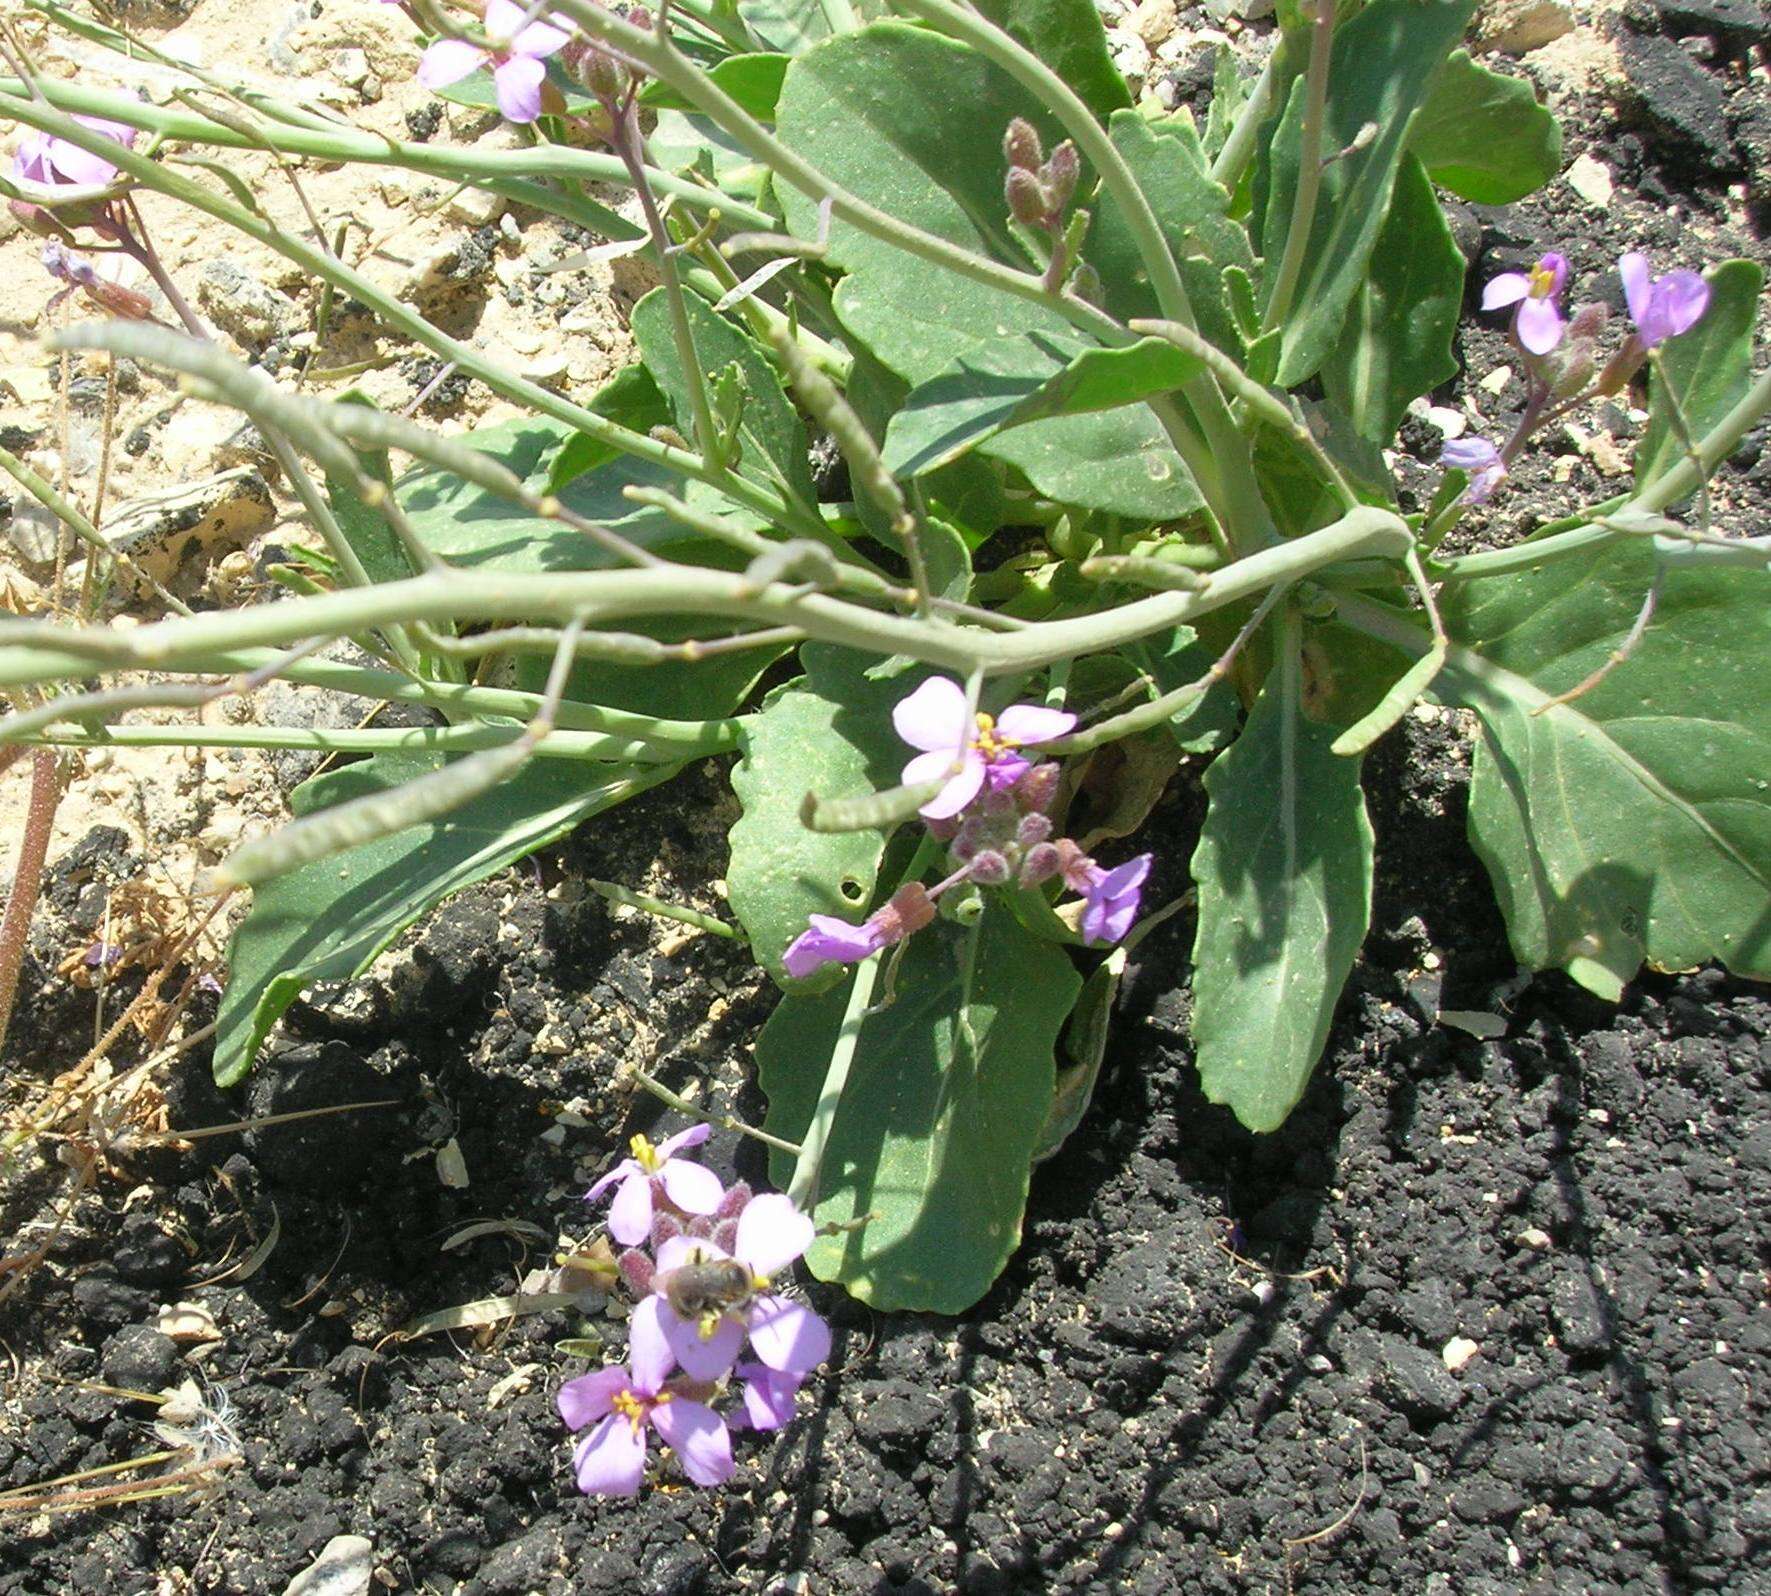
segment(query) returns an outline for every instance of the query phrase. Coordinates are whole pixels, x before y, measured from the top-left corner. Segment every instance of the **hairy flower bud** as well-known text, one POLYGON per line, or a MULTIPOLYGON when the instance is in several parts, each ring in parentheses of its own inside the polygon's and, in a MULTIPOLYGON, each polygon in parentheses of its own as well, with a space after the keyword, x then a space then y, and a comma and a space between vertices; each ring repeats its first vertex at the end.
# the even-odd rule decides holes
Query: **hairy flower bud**
POLYGON ((570 74, 590 92, 606 100, 619 100, 629 87, 630 75, 624 67, 607 53, 593 45, 583 45, 576 40, 567 46, 566 64, 570 74))
POLYGON ((1080 171, 1080 162, 1075 146, 1071 141, 1065 140, 1054 151, 1040 174, 1050 195, 1052 211, 1060 211, 1067 206, 1075 191, 1080 171))
POLYGON ((1062 861, 1057 846, 1049 842, 1042 842, 1028 849, 1024 857, 1018 879, 1022 887, 1034 887, 1042 884, 1058 873, 1062 861))
POLYGON ((1046 814, 1036 812, 1023 815, 1017 828, 1016 841, 1024 849, 1046 842, 1052 830, 1052 823, 1046 814))
POLYGON ((684 1234, 684 1226, 677 1217, 660 1207, 656 1207, 653 1213, 650 1234, 650 1243, 655 1251, 667 1241, 684 1234))
POLYGON ((616 1260, 617 1267, 623 1280, 636 1297, 643 1297, 650 1293, 655 1267, 653 1259, 647 1254, 637 1249, 629 1248, 621 1253, 616 1260))
POLYGON ((1006 856, 998 850, 981 850, 972 859, 969 868, 969 875, 972 880, 982 886, 997 886, 1005 884, 1011 877, 1011 869, 1006 856))
POLYGON ((1004 188, 1005 203, 1010 214, 1016 221, 1029 226, 1042 226, 1051 208, 1049 199, 1043 186, 1033 171, 1019 166, 1010 168, 1005 177, 1004 188))
POLYGON ((1593 301, 1579 306, 1568 323, 1568 336, 1573 339, 1590 341, 1598 337, 1608 325, 1609 309, 1603 302, 1593 301))
POLYGON ((1592 376, 1596 366, 1594 347, 1590 339, 1570 340, 1565 349, 1559 369, 1554 376, 1551 390, 1553 399, 1564 400, 1571 398, 1583 390, 1592 376))
POLYGON ((936 905, 920 882, 912 882, 899 889, 886 904, 871 917, 869 922, 883 934, 883 945, 891 945, 921 929, 933 921, 936 913, 936 905))
POLYGON ((1648 349, 1639 337, 1632 334, 1606 365, 1598 377, 1594 391, 1597 396, 1613 396, 1623 391, 1629 384, 1646 359, 1648 349))
POLYGON ((1035 765, 1021 776, 1014 790, 1016 801, 1023 810, 1030 813, 1045 813, 1055 798, 1061 774, 1060 765, 1051 761, 1046 761, 1035 765))
POLYGON ((1041 142, 1035 129, 1024 119, 1016 117, 1009 124, 1005 134, 1003 148, 1006 162, 1010 167, 1032 171, 1040 166, 1043 156, 1041 142))

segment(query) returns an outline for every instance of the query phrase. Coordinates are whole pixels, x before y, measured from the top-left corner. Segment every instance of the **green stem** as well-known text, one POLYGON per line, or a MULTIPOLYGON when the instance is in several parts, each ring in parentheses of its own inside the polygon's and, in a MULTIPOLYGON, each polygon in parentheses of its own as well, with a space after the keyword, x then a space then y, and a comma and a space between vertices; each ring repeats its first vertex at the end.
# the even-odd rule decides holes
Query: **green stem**
POLYGON ((816 1206, 821 1166, 836 1113, 851 1070, 860 1036, 866 1021, 884 952, 866 958, 857 967, 841 1025, 811 1121, 801 1141, 800 1151, 786 1195, 803 1212, 810 1213, 816 1206))
POLYGON ((1298 165, 1292 212, 1283 252, 1262 319, 1263 334, 1284 323, 1301 274, 1312 231, 1323 172, 1321 144, 1325 121, 1333 38, 1335 0, 1317 0, 1305 86, 1305 100, 1299 138, 1298 165))
POLYGON ((585 878, 584 883, 589 889, 607 901, 680 923, 729 940, 743 940, 738 931, 726 921, 687 906, 672 904, 647 894, 639 893, 618 884, 593 878, 585 878))
POLYGON ((1210 171, 1211 178, 1233 195, 1254 152, 1257 136, 1268 115, 1276 81, 1281 51, 1277 47, 1267 61, 1244 103, 1239 109, 1235 122, 1210 171))

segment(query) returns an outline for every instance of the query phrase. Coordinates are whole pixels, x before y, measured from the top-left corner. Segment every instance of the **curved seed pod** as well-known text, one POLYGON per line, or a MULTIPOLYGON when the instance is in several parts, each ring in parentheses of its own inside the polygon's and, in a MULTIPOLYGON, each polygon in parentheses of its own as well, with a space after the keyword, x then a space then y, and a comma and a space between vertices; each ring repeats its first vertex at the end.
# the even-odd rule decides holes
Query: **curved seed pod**
POLYGON ((835 385, 815 366, 784 327, 771 332, 771 345, 781 362, 793 390, 817 420, 829 431, 850 468, 855 486, 863 491, 889 519, 895 522, 907 517, 907 506, 900 487, 886 467, 878 447, 864 423, 835 385))
POLYGON ((808 830, 821 833, 833 833, 885 828, 909 818, 924 804, 936 796, 947 783, 942 779, 894 788, 856 798, 823 800, 809 792, 801 803, 800 820, 808 830))
POLYGON ((1140 586, 1167 591, 1200 592, 1210 586, 1210 576, 1188 566, 1148 557, 1127 556, 1098 556, 1083 560, 1078 569, 1086 579, 1097 582, 1126 581, 1140 586))

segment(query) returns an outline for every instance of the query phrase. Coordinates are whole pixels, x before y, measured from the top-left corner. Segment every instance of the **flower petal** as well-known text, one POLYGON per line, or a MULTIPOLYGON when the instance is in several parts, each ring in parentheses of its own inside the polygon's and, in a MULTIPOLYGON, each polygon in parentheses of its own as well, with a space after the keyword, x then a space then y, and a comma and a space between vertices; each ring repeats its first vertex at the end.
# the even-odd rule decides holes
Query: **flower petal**
POLYGON ((996 720, 997 729, 1004 737, 1023 745, 1039 744, 1067 735, 1076 725, 1077 717, 1070 712, 1033 705, 1017 704, 1005 709, 996 720))
POLYGON ((493 76, 496 96, 501 114, 512 123, 525 124, 535 121, 541 112, 541 88, 546 72, 543 62, 531 56, 518 55, 509 57, 495 68, 493 76))
POLYGON ((478 69, 487 58, 487 51, 465 40, 445 39, 436 41, 426 49, 419 63, 417 78, 421 85, 434 91, 460 81, 478 69))
POLYGON ((778 1430, 790 1422, 794 1415, 797 1392, 803 1382, 799 1377, 773 1370, 759 1364, 739 1364, 736 1371, 744 1381, 743 1404, 744 1416, 750 1427, 759 1431, 778 1430))
POLYGON ((1530 286, 1528 277, 1524 273, 1508 272, 1495 277, 1485 286, 1481 306, 1484 311, 1490 311, 1516 303, 1528 295, 1530 286))
POLYGON ((771 1278, 804 1254, 815 1237, 815 1225, 786 1195, 768 1192, 753 1199, 739 1216, 735 1255, 757 1274, 771 1278))
POLYGON ((517 32, 511 43, 511 50, 518 55, 538 59, 549 56, 561 49, 571 38, 570 32, 543 21, 537 20, 517 32))
POLYGON ((586 1194, 585 1201, 593 1201, 600 1197, 610 1186, 633 1175, 642 1175, 643 1171, 635 1160, 628 1158, 619 1162, 595 1182, 586 1194))
POLYGON ((101 187, 110 184, 118 175, 118 168, 114 163, 59 137, 49 140, 49 162, 55 174, 64 181, 79 186, 101 187))
POLYGON ((1153 859, 1152 853, 1144 853, 1107 872, 1099 884, 1098 890, 1105 896, 1118 897, 1141 886, 1148 876, 1153 859))
POLYGON ((1531 353, 1540 355, 1547 354, 1555 348, 1562 339, 1565 323, 1553 300, 1528 298, 1520 304, 1517 314, 1516 330, 1520 344, 1531 353))
POLYGON ((668 1272, 699 1260, 722 1259, 732 1255, 708 1239, 683 1235, 670 1238, 656 1250, 656 1278, 660 1278, 668 1272))
POLYGON ((1620 256, 1618 270, 1624 290, 1627 307, 1632 320, 1639 327, 1650 308, 1652 279, 1650 264, 1645 254, 1633 251, 1620 256))
POLYGON ((575 1447, 574 1468, 579 1490, 588 1495, 636 1496, 643 1478, 646 1450, 645 1429, 637 1429, 624 1417, 612 1414, 575 1447))
POLYGON ((651 1179, 637 1170, 619 1188, 609 1210, 608 1225, 611 1235, 624 1246, 640 1245, 649 1234, 653 1211, 653 1192, 651 1179))
POLYGON ((562 1418, 571 1430, 580 1430, 613 1412, 613 1398, 617 1393, 629 1389, 632 1383, 627 1369, 620 1366, 611 1366, 563 1383, 557 1395, 557 1405, 562 1418))
POLYGON ((676 1360, 670 1337, 670 1320, 675 1318, 662 1298, 656 1295, 647 1295, 637 1304, 629 1320, 629 1357, 635 1387, 648 1394, 655 1394, 668 1376, 676 1360))
MULTIPOLYGON (((986 772, 985 760, 976 751, 968 749, 962 758, 960 771, 951 778, 936 796, 920 808, 919 813, 929 819, 943 819, 956 814, 971 802, 983 785, 986 772)), ((908 785, 939 779, 952 765, 953 753, 932 751, 918 756, 904 767, 901 780, 908 785)))
POLYGON ((1654 286, 1654 308, 1662 338, 1675 337, 1687 331, 1701 320, 1707 310, 1711 295, 1710 285, 1697 272, 1687 269, 1677 269, 1660 278, 1654 286))
POLYGON ((775 1294, 757 1297, 748 1310, 747 1322, 752 1350, 763 1364, 778 1371, 801 1375, 808 1374, 829 1356, 832 1342, 829 1327, 821 1317, 809 1307, 775 1294))
MULTIPOLYGON (((857 925, 829 916, 814 914, 809 917, 808 929, 797 937, 784 953, 783 962, 789 975, 800 979, 830 962, 854 962, 872 955, 882 944, 881 934, 878 928, 866 923, 857 925)), ((919 758, 941 757, 924 755, 919 758)))
POLYGON ((661 1161, 669 1160, 680 1151, 704 1144, 712 1135, 712 1126, 708 1123, 700 1123, 689 1127, 667 1138, 657 1146, 656 1151, 661 1161))
POLYGON ((735 1469, 729 1432, 720 1417, 706 1405, 679 1396, 652 1409, 650 1421, 661 1437, 675 1452, 687 1477, 698 1486, 718 1486, 730 1479, 735 1469))
POLYGON ((711 1336, 702 1337, 699 1325, 680 1317, 662 1296, 652 1296, 645 1301, 657 1305, 656 1311, 671 1352, 684 1373, 696 1381, 716 1380, 731 1368, 742 1349, 744 1341, 744 1326, 730 1314, 721 1318, 711 1336))
POLYGON ((674 1159, 665 1163, 658 1177, 670 1201, 687 1213, 700 1215, 711 1214, 717 1210, 724 1195, 724 1187, 718 1176, 703 1166, 683 1159, 674 1159))
POLYGON ((915 748, 928 752, 944 752, 955 755, 970 742, 972 729, 966 714, 966 693, 952 678, 936 676, 930 678, 893 708, 893 724, 900 738, 915 748))

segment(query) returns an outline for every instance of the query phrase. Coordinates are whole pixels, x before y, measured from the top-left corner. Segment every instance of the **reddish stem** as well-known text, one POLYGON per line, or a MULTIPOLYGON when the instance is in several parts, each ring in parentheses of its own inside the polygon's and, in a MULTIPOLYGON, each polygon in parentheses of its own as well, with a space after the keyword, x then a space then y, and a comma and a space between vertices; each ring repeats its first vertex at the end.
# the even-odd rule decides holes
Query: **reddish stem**
POLYGON ((16 995, 26 944, 30 920, 38 898, 49 841, 61 791, 55 751, 44 748, 33 753, 32 784, 26 821, 4 914, 0 916, 0 1045, 4 1044, 16 995))

